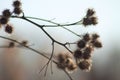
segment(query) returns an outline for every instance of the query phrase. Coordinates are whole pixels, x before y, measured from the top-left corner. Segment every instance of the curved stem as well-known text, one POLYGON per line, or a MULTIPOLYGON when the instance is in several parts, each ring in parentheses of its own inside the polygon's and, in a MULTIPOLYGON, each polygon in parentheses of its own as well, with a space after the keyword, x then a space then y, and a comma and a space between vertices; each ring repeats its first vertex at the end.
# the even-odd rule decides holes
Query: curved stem
MULTIPOLYGON (((50 58, 46 56, 40 52, 28 46, 24 45, 20 42, 19 42, 16 40, 2 36, 0 36, 0 38, 2 38, 7 40, 12 41, 19 44, 20 45, 31 50, 31 51, 35 52, 39 54, 47 59, 48 59, 50 58)), ((54 60, 53 62, 57 64, 56 60, 55 62, 54 60)))
MULTIPOLYGON (((0 36, 0 38, 4 39, 15 42, 16 43, 17 43, 22 46, 34 52, 35 52, 49 60, 49 57, 46 56, 40 52, 28 46, 24 45, 20 42, 16 40, 2 36, 0 36)), ((70 79, 70 80, 74 80, 72 78, 67 71, 63 70, 67 75, 70 79)), ((58 63, 54 60, 51 61, 53 62, 57 65, 58 64, 60 63, 58 63)))
POLYGON ((71 30, 65 27, 61 26, 63 28, 74 34, 79 37, 81 36, 71 30))
MULTIPOLYGON (((42 26, 47 27, 61 27, 70 32, 74 34, 79 37, 81 36, 79 35, 73 31, 63 26, 67 26, 78 25, 76 24, 82 22, 82 20, 72 23, 68 24, 61 24, 54 22, 50 20, 43 19, 34 17, 24 16, 24 18, 34 19, 43 21, 48 22, 56 25, 38 25, 42 27, 42 26)), ((21 18, 23 17, 14 16, 10 16, 13 18, 21 18)))
POLYGON ((36 27, 40 28, 52 41, 62 46, 68 50, 72 55, 73 52, 71 50, 66 47, 66 45, 58 41, 57 41, 50 35, 49 34, 47 31, 45 31, 44 27, 47 25, 40 25, 28 19, 23 16, 24 17, 20 17, 12 16, 15 18, 19 18, 27 21, 35 25, 36 25, 36 27))
POLYGON ((50 20, 43 19, 34 17, 26 16, 25 15, 26 18, 39 20, 51 23, 55 24, 57 23, 53 22, 50 20))
MULTIPOLYGON (((50 20, 43 19, 34 17, 26 16, 25 17, 27 18, 39 20, 47 22, 54 24, 57 24, 55 25, 59 26, 74 34, 79 37, 81 36, 79 35, 73 31, 63 26, 66 25, 67 27, 67 24, 62 25, 58 23, 54 22, 50 20), (60 26, 60 25, 61 25, 62 26, 60 26)), ((77 25, 78 22, 82 22, 82 20, 72 23, 71 22, 71 26, 72 24, 77 25)), ((46 27, 46 26, 45 25, 45 27, 46 27)), ((70 25, 70 24, 69 24, 69 25, 70 25)))
MULTIPOLYGON (((82 22, 82 20, 79 21, 77 21, 73 23, 69 23, 69 24, 59 24, 59 23, 57 23, 50 20, 47 20, 48 19, 36 18, 36 17, 25 16, 26 18, 29 18, 29 19, 36 19, 37 20, 45 21, 46 22, 52 23, 57 25, 45 25, 45 27, 60 27, 60 26, 72 26, 72 25, 78 25, 77 23, 79 22, 82 22)), ((80 24, 79 25, 80 25, 80 24)))

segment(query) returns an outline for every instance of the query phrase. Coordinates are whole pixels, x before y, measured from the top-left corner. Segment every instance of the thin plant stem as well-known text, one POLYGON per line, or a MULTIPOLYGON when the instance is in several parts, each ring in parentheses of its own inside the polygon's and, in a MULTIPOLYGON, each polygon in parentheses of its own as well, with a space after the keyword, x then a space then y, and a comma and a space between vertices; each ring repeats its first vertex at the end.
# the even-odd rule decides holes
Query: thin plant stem
POLYGON ((20 17, 12 16, 15 18, 19 18, 27 21, 31 23, 32 24, 36 25, 36 27, 40 28, 52 41, 62 46, 68 50, 72 55, 73 52, 65 45, 67 44, 62 43, 58 41, 57 42, 54 38, 53 39, 51 35, 48 35, 50 34, 46 32, 44 28, 46 25, 40 25, 24 17, 25 16, 20 17))
MULTIPOLYGON (((50 58, 46 56, 40 52, 26 45, 24 45, 20 42, 18 42, 18 41, 7 37, 1 36, 0 37, 1 38, 5 39, 11 41, 12 41, 19 44, 20 45, 28 49, 30 49, 30 50, 39 54, 47 59, 48 59, 50 58)), ((54 60, 53 62, 57 64, 56 60, 55 62, 54 60)))
MULTIPOLYGON (((69 24, 59 24, 59 23, 57 23, 50 20, 47 20, 47 19, 41 19, 42 18, 30 17, 30 16, 24 16, 25 18, 29 18, 29 19, 36 19, 36 20, 41 20, 41 21, 49 22, 49 23, 52 23, 57 25, 45 25, 45 27, 60 27, 60 26, 72 26, 72 25, 79 25, 77 24, 78 22, 80 23, 80 22, 82 22, 82 20, 79 21, 77 21, 73 23, 69 23, 69 24)), ((79 24, 80 25, 80 24, 79 24)))
MULTIPOLYGON (((36 53, 37 53, 45 58, 49 60, 49 57, 48 57, 42 53, 28 46, 24 45, 20 42, 16 40, 6 37, 0 35, 0 38, 14 42, 30 50, 36 53)), ((67 75, 68 76, 70 80, 74 80, 72 78, 66 70, 63 70, 67 75)), ((60 63, 58 63, 54 60, 51 61, 53 62, 57 65, 58 64, 60 63)))
MULTIPOLYGON (((59 25, 61 25, 60 28, 61 27, 66 30, 67 30, 72 33, 79 37, 81 36, 79 35, 73 31, 67 28, 58 23, 54 22, 50 20, 43 19, 34 17, 24 16, 27 18, 39 20, 47 22, 54 24, 56 24, 59 28, 59 25)), ((78 25, 77 24, 79 21, 79 23, 83 21, 82 20, 78 21, 70 24, 78 25)), ((65 24, 64 23, 64 25, 65 25, 65 24)), ((66 25, 67 25, 67 24, 66 23, 66 25)), ((45 25, 45 27, 46 27, 46 26, 45 25)))
MULTIPOLYGON (((39 20, 47 22, 54 24, 56 25, 41 25, 39 26, 50 27, 61 27, 66 30, 70 32, 79 37, 82 37, 73 31, 63 26, 67 26, 78 25, 77 23, 80 23, 83 21, 81 20, 73 23, 67 24, 61 24, 54 22, 50 20, 43 19, 34 17, 24 16, 26 18, 39 20)), ((20 18, 22 17, 14 16, 10 16, 13 18, 20 18)), ((79 24, 79 25, 80 25, 81 24, 79 24)))

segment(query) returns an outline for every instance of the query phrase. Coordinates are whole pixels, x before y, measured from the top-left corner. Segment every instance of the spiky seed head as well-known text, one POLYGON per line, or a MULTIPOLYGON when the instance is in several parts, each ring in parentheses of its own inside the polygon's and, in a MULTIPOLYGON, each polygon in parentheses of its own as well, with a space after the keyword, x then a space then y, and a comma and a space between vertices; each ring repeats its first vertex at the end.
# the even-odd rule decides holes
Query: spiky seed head
POLYGON ((78 64, 78 65, 80 69, 86 71, 90 71, 91 67, 91 62, 88 60, 84 60, 82 61, 78 64))
POLYGON ((13 12, 18 15, 22 13, 22 11, 20 7, 16 7, 16 9, 15 7, 13 12))
POLYGON ((87 34, 83 35, 83 40, 85 41, 89 41, 91 39, 90 34, 86 33, 87 34))
POLYGON ((93 46, 97 48, 101 48, 102 47, 102 43, 98 40, 96 40, 93 44, 93 46))
POLYGON ((10 34, 13 32, 13 27, 11 25, 7 24, 5 27, 5 32, 6 32, 10 34))
POLYGON ((96 12, 92 9, 88 9, 87 12, 86 17, 90 17, 94 15, 95 13, 96 12))
POLYGON ((1 17, 0 20, 0 24, 4 25, 8 23, 8 18, 4 17, 1 17))
POLYGON ((21 2, 18 0, 17 0, 13 2, 13 7, 20 7, 21 6, 21 2))
POLYGON ((85 47, 86 45, 86 41, 82 40, 79 40, 77 44, 78 48, 80 48, 80 49, 85 47))
POLYGON ((97 33, 93 33, 95 34, 92 34, 92 40, 95 40, 99 38, 100 37, 97 33))
POLYGON ((82 59, 83 55, 82 51, 79 49, 77 49, 76 51, 75 49, 74 56, 76 59, 82 59))
POLYGON ((3 16, 7 18, 9 18, 11 15, 11 13, 9 9, 5 9, 2 13, 3 16))

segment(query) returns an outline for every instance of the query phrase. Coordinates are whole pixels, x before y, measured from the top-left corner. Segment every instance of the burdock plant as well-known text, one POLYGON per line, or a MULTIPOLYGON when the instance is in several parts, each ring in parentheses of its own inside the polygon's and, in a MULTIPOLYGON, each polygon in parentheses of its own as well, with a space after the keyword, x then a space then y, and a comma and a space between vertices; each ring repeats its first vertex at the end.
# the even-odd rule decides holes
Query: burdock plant
MULTIPOLYGON (((96 13, 94 9, 90 9, 90 7, 87 11, 86 14, 83 18, 78 21, 72 23, 66 24, 61 24, 48 20, 39 18, 31 17, 26 16, 22 8, 22 4, 21 1, 17 0, 16 0, 12 2, 13 10, 11 11, 8 9, 3 10, 2 15, 0 15, 0 27, 4 27, 4 31, 7 33, 13 35, 11 34, 13 31, 13 26, 12 26, 9 24, 10 18, 15 18, 24 20, 34 25, 39 28, 49 37, 52 42, 52 50, 50 57, 49 57, 37 50, 32 48, 28 45, 26 44, 29 42, 25 41, 20 42, 11 38, 6 37, 4 36, 0 36, 0 38, 6 39, 10 41, 10 42, 7 47, 10 48, 17 47, 16 44, 18 44, 29 49, 34 52, 39 54, 49 60, 48 61, 43 67, 42 70, 46 67, 47 70, 47 68, 52 61, 55 65, 56 63, 57 68, 64 71, 68 76, 70 80, 73 80, 71 76, 70 77, 69 72, 76 70, 78 68, 84 71, 90 71, 90 70, 92 66, 92 59, 91 59, 93 51, 94 51, 96 47, 97 49, 102 47, 102 44, 99 39, 100 37, 97 33, 93 33, 77 34, 77 33, 73 31, 66 27, 70 26, 81 25, 86 28, 91 25, 95 25, 98 24, 98 20, 96 16, 96 13), (63 42, 58 41, 55 39, 44 29, 46 27, 53 27, 54 30, 54 27, 60 27, 64 29, 65 29, 70 32, 76 36, 79 36, 77 37, 81 38, 73 43, 69 42, 70 41, 66 42, 62 43, 63 42), (53 59, 55 47, 55 43, 60 45, 64 47, 70 53, 61 53, 57 55, 57 59, 55 60, 53 59), (41 24, 37 23, 29 19, 35 19, 47 22, 52 23, 52 25, 48 25, 44 24, 45 25, 39 25, 41 24), (68 45, 71 45, 74 44, 77 46, 76 50, 72 51, 73 50, 69 49, 68 45)), ((41 73, 41 70, 40 71, 41 73)))

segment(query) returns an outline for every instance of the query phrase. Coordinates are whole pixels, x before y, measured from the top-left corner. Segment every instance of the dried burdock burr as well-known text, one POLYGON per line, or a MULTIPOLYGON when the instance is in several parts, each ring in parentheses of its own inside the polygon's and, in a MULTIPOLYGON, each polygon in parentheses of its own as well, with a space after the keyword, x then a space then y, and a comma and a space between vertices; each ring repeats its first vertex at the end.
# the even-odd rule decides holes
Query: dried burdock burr
POLYGON ((92 9, 88 9, 87 12, 86 16, 82 19, 82 24, 85 26, 91 25, 95 25, 99 22, 96 21, 98 20, 96 16, 94 15, 95 13, 96 12, 92 9))
POLYGON ((90 71, 92 64, 91 65, 91 60, 84 60, 80 61, 80 63, 78 65, 79 68, 84 71, 90 71))
POLYGON ((73 59, 69 58, 66 60, 66 70, 69 72, 74 71, 76 68, 77 70, 77 66, 73 59))
POLYGON ((84 50, 84 52, 89 53, 93 53, 91 52, 95 49, 91 46, 87 46, 84 50))
POLYGON ((89 17, 91 18, 85 17, 87 18, 83 18, 83 22, 81 23, 85 26, 90 25, 95 25, 99 22, 97 22, 97 17, 89 17))
POLYGON ((2 16, 6 17, 4 18, 9 18, 11 15, 11 13, 9 9, 5 9, 2 13, 2 16))
POLYGON ((98 24, 97 19, 98 21, 97 17, 91 17, 90 20, 91 24, 95 25, 98 24))
POLYGON ((13 13, 18 15, 22 13, 22 11, 20 7, 15 7, 13 12, 15 12, 13 13))
POLYGON ((59 69, 65 69, 68 62, 68 58, 71 58, 69 56, 64 53, 59 53, 57 56, 58 63, 57 66, 59 69))
POLYGON ((69 72, 74 71, 77 67, 77 66, 75 62, 71 56, 71 55, 63 53, 59 53, 61 54, 58 54, 58 59, 57 57, 58 62, 57 66, 59 69, 63 69, 69 72))
POLYGON ((59 63, 62 63, 66 61, 66 59, 71 58, 71 55, 64 53, 60 53, 57 55, 57 59, 59 63))
POLYGON ((94 33, 93 35, 92 33, 92 40, 95 40, 99 38, 100 36, 98 34, 94 33))
POLYGON ((80 48, 80 49, 85 47, 86 45, 86 41, 82 40, 79 40, 77 44, 78 48, 80 48))
POLYGON ((17 0, 13 2, 13 6, 16 7, 20 7, 21 6, 21 2, 18 0, 17 0))
POLYGON ((90 59, 91 58, 91 54, 93 50, 93 47, 90 46, 86 47, 83 51, 83 59, 90 59))
POLYGON ((88 9, 87 12, 86 17, 89 17, 94 15, 95 13, 96 12, 92 9, 88 9))
POLYGON ((91 38, 89 33, 85 33, 87 34, 83 35, 83 40, 88 42, 91 38))
POLYGON ((8 23, 8 18, 4 17, 1 17, 0 20, 0 24, 4 25, 8 23))
POLYGON ((83 18, 83 22, 82 23, 84 26, 91 25, 91 22, 89 18, 83 18))
POLYGON ((13 31, 13 27, 11 25, 7 24, 5 27, 5 32, 11 34, 13 31))
POLYGON ((91 58, 91 54, 86 52, 85 50, 83 53, 83 59, 90 59, 91 58))
POLYGON ((102 43, 98 40, 96 40, 93 44, 94 47, 97 48, 101 48, 102 47, 102 43))
POLYGON ((79 49, 78 49, 74 51, 74 54, 73 54, 76 59, 82 59, 83 57, 83 52, 79 49))

